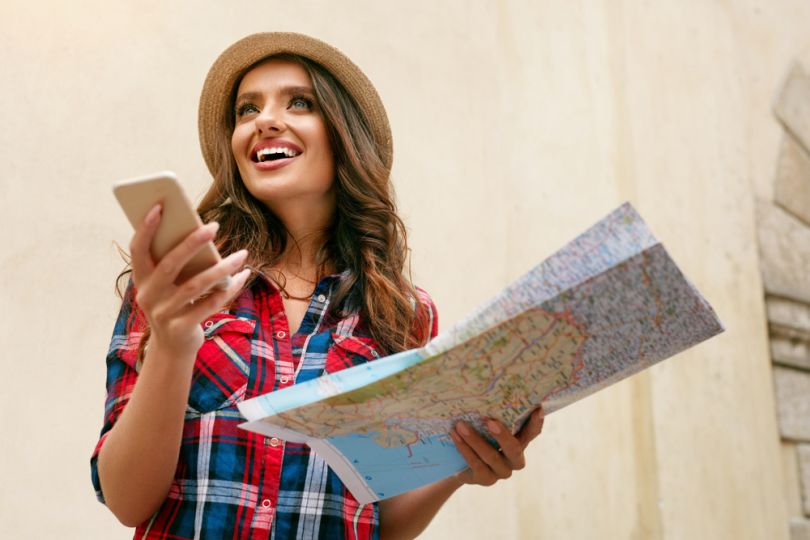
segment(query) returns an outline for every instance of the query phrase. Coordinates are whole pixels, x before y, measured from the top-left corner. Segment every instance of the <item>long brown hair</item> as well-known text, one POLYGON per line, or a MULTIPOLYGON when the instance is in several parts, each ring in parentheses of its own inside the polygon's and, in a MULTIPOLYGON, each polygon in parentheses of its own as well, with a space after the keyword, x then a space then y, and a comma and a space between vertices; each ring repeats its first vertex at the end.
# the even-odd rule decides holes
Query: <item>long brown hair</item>
MULTIPOLYGON (((342 85, 322 66, 306 58, 286 54, 266 58, 246 69, 242 76, 258 64, 275 58, 298 62, 309 74, 318 106, 326 124, 335 160, 336 214, 318 255, 318 262, 323 267, 328 263, 342 274, 331 304, 338 317, 358 312, 371 335, 384 351, 390 353, 422 345, 429 336, 429 314, 409 280, 403 274, 408 252, 406 229, 397 214, 389 172, 381 157, 383 150, 374 139, 362 112, 342 85)), ((230 114, 228 123, 220 127, 217 150, 213 165, 214 181, 199 205, 198 211, 205 222, 216 220, 221 224, 216 242, 223 257, 244 247, 250 252, 247 264, 261 271, 272 267, 286 250, 288 235, 282 222, 247 190, 241 178, 232 153, 230 141, 234 126, 234 115, 230 114)), ((231 109, 241 76, 232 90, 231 109)))

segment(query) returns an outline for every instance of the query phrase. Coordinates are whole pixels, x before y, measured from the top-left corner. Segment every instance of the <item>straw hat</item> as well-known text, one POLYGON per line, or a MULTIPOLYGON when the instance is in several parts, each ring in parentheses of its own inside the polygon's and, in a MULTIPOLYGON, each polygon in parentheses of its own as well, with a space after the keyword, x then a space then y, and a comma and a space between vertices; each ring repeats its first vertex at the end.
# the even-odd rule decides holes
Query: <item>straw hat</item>
POLYGON ((201 94, 198 115, 199 136, 202 152, 209 170, 214 174, 216 157, 217 137, 227 124, 228 116, 232 114, 230 101, 234 87, 249 67, 266 57, 284 53, 302 56, 321 65, 337 79, 354 99, 365 118, 382 152, 383 163, 390 172, 393 153, 390 127, 384 107, 373 85, 361 70, 339 50, 319 40, 302 34, 281 32, 253 34, 238 41, 226 49, 216 60, 208 72, 201 94))

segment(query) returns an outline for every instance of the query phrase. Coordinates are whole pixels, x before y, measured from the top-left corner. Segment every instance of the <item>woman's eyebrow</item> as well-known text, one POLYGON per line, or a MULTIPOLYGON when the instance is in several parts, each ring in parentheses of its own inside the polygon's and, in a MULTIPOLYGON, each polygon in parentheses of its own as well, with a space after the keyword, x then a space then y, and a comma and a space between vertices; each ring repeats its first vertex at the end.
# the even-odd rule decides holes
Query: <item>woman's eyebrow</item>
POLYGON ((256 100, 261 97, 261 92, 246 92, 237 96, 234 103, 239 103, 243 101, 252 101, 256 100))
POLYGON ((314 93, 312 88, 308 86, 286 86, 278 90, 279 94, 284 95, 308 94, 312 94, 314 93))
MULTIPOLYGON (((313 95, 314 93, 312 87, 306 86, 285 86, 276 90, 276 93, 283 96, 290 96, 300 94, 304 94, 313 95)), ((262 96, 262 92, 250 91, 238 95, 235 101, 237 103, 244 101, 254 101, 260 99, 262 96)))

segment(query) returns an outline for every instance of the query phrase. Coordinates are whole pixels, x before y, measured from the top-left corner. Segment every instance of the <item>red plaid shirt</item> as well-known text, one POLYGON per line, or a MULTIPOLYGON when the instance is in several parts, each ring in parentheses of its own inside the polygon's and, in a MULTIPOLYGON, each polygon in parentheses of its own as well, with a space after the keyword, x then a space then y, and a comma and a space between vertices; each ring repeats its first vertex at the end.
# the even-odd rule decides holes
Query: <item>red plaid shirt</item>
MULTIPOLYGON (((291 337, 280 294, 271 284, 261 280, 240 295, 233 310, 212 316, 204 322, 206 340, 197 355, 185 417, 185 424, 176 475, 166 498, 155 514, 136 529, 135 538, 173 539, 210 538, 258 539, 315 538, 379 538, 378 504, 360 506, 324 461, 305 445, 290 443, 236 428, 243 420, 236 406, 237 402, 378 358, 378 347, 356 315, 341 320, 330 316, 328 305, 339 276, 328 276, 317 285, 299 331, 291 337)), ((137 354, 145 325, 142 313, 134 305, 134 292, 130 286, 118 317, 107 357, 107 395, 102 433, 91 459, 92 480, 99 500, 104 502, 97 470, 97 454, 129 399, 138 376, 137 354)), ((435 307, 427 294, 418 289, 421 302, 428 308, 431 337, 437 334, 435 307)))

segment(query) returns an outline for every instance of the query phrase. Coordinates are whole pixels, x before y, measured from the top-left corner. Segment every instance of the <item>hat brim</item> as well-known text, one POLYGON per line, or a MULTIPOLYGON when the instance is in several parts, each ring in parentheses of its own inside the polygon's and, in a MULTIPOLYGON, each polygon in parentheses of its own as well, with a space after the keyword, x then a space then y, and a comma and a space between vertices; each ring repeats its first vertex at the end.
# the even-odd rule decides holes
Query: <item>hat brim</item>
POLYGON ((374 86, 361 70, 339 50, 317 39, 299 33, 271 32, 250 35, 238 41, 226 49, 216 60, 208 72, 201 94, 198 113, 198 126, 201 149, 207 166, 212 175, 216 175, 217 140, 232 113, 230 102, 235 85, 249 67, 270 56, 282 54, 291 54, 301 56, 320 64, 336 78, 356 102, 366 121, 380 149, 383 162, 390 172, 393 154, 390 126, 383 104, 374 86))

